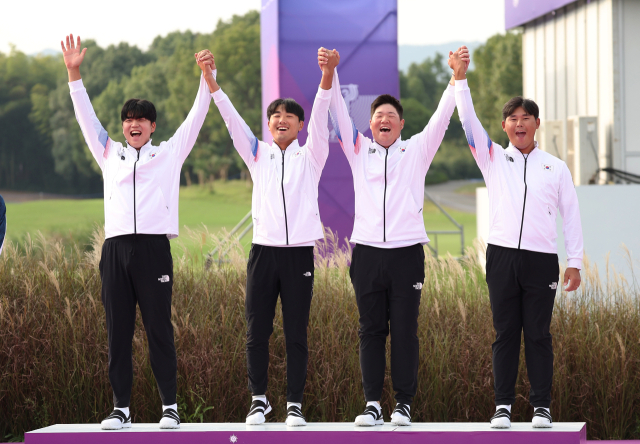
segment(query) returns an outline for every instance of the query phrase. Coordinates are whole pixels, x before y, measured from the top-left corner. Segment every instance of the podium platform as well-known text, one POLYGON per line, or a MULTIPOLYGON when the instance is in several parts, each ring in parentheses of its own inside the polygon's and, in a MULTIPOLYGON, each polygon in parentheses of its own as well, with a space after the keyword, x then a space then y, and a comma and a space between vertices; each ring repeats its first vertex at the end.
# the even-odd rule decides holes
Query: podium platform
POLYGON ((201 424, 182 424, 180 430, 160 430, 157 424, 133 424, 132 428, 115 431, 102 431, 99 424, 60 424, 25 433, 25 444, 68 444, 77 443, 108 444, 210 444, 218 443, 243 444, 338 444, 346 443, 379 444, 443 443, 458 444, 586 444, 586 423, 555 423, 551 429, 533 429, 530 423, 513 423, 511 429, 502 430, 490 428, 488 423, 415 423, 409 427, 399 427, 388 424, 372 427, 356 427, 351 423, 311 423, 305 427, 287 427, 282 423, 269 423, 257 426, 249 426, 242 423, 205 423, 201 424))

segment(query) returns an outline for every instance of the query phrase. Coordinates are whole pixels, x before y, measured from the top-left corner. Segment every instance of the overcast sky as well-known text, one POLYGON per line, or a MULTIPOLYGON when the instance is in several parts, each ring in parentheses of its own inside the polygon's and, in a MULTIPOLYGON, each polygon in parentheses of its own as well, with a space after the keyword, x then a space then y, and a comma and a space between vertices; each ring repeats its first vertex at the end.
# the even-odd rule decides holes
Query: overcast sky
MULTIPOLYGON (((2 1, 0 8, 0 52, 9 53, 11 43, 24 53, 33 54, 46 49, 60 49, 59 41, 68 33, 96 40, 99 45, 104 47, 124 41, 146 50, 156 36, 189 29, 195 32, 209 33, 213 31, 219 19, 227 20, 235 14, 241 15, 250 10, 260 10, 261 0, 181 0, 168 10, 166 2, 119 0, 110 0, 106 2, 84 1, 68 3, 48 0, 33 0, 29 2, 15 1, 2 1)), ((398 0, 398 40, 400 45, 427 45, 444 43, 452 41, 483 41, 495 33, 504 32, 504 0, 458 0, 449 2, 440 0, 398 0)))

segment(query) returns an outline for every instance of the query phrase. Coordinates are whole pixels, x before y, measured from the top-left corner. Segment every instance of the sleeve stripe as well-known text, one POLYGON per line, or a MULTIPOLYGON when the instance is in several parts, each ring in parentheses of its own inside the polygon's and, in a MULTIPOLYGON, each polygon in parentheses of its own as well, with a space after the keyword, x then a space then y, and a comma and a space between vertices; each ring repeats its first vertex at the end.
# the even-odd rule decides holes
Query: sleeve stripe
POLYGON ((252 133, 253 139, 251 150, 251 152, 254 158, 257 158, 258 148, 258 141, 257 137, 253 136, 253 134, 252 133))

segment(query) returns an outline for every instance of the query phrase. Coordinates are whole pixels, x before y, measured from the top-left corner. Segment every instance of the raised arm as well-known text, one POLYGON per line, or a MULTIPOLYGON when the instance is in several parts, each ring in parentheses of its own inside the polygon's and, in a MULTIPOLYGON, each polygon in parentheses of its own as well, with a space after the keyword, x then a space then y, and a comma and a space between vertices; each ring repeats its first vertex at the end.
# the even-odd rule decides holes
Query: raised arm
MULTIPOLYGON (((416 136, 418 139, 420 148, 422 151, 426 166, 430 165, 442 142, 455 108, 455 75, 453 75, 446 89, 443 94, 436 110, 430 119, 423 131, 416 136)), ((467 48, 463 46, 456 51, 457 56, 455 65, 451 66, 454 70, 458 70, 460 75, 464 77, 469 64, 469 54, 467 48)), ((454 53, 450 52, 450 55, 454 53)))
POLYGON ((481 171, 486 173, 493 158, 493 143, 477 117, 473 104, 465 73, 461 72, 461 65, 454 60, 461 55, 451 52, 449 62, 451 67, 454 63, 458 70, 454 69, 455 85, 455 99, 458 112, 470 149, 481 171))
POLYGON ((563 231, 565 242, 565 246, 568 262, 564 277, 565 291, 574 291, 580 286, 580 275, 579 271, 582 267, 583 253, 583 238, 578 198, 568 167, 563 162, 562 174, 559 192, 559 211, 563 221, 563 231))
MULTIPOLYGON (((340 58, 339 53, 335 50, 331 51, 325 50, 324 54, 328 63, 321 65, 322 76, 318 91, 315 98, 308 126, 308 131, 307 148, 310 154, 312 162, 319 177, 329 155, 329 132, 327 122, 333 80, 336 68, 339 63, 340 58)), ((320 48, 318 55, 324 48, 320 48)))
POLYGON ((195 143, 208 111, 210 105, 212 93, 220 89, 215 80, 217 70, 213 57, 208 50, 204 50, 194 55, 194 56, 202 72, 198 91, 192 108, 184 121, 178 129, 172 138, 168 141, 177 152, 180 163, 184 161, 192 149, 195 143))
MULTIPOLYGON (((330 117, 337 137, 350 165, 352 165, 356 155, 359 153, 359 138, 363 137, 358 131, 349 115, 348 109, 342 93, 337 71, 335 71, 332 79, 331 98, 329 109, 330 117)), ((329 60, 325 53, 328 51, 324 48, 320 48, 318 52, 318 62, 321 69, 329 60)))
POLYGON ((95 159, 101 168, 103 167, 105 150, 108 147, 110 140, 107 133, 96 116, 88 95, 82 81, 80 73, 80 68, 87 50, 87 47, 80 51, 81 45, 81 40, 79 36, 77 38, 77 45, 74 41, 72 34, 66 37, 66 45, 61 40, 61 45, 65 63, 68 73, 70 92, 74 108, 75 114, 85 140, 95 159))
POLYGON ((243 160, 251 171, 258 158, 259 152, 259 142, 249 127, 239 114, 228 97, 220 87, 216 84, 217 88, 212 95, 215 103, 218 108, 233 141, 234 146, 243 160))

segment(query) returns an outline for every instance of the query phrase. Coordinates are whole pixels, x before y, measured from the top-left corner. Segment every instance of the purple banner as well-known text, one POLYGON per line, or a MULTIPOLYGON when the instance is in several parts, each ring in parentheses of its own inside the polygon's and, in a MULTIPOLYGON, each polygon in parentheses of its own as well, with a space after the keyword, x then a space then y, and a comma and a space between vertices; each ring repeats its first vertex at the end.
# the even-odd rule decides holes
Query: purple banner
MULTIPOLYGON (((266 108, 271 101, 279 97, 291 97, 303 106, 306 116, 310 116, 312 104, 322 75, 317 62, 317 49, 322 46, 340 51, 341 60, 338 69, 343 94, 349 107, 351 116, 358 130, 369 137, 370 105, 376 96, 387 93, 399 98, 397 30, 397 0, 263 0, 261 18, 263 137, 265 141, 271 140, 266 124, 266 108)), ((330 153, 319 184, 319 204, 321 220, 325 226, 338 233, 339 240, 352 235, 354 215, 354 186, 349 166, 332 129, 330 143, 330 153)), ((307 139, 306 125, 298 137, 302 145, 307 139)))
POLYGON ((575 1, 578 0, 505 0, 505 29, 510 29, 524 24, 575 1))

